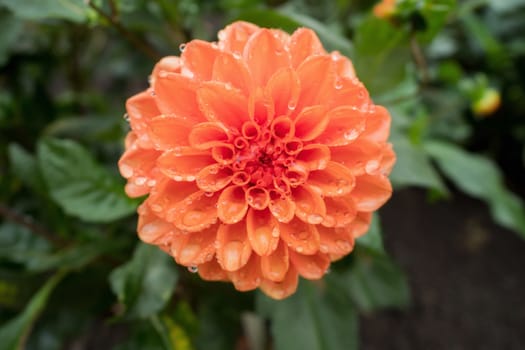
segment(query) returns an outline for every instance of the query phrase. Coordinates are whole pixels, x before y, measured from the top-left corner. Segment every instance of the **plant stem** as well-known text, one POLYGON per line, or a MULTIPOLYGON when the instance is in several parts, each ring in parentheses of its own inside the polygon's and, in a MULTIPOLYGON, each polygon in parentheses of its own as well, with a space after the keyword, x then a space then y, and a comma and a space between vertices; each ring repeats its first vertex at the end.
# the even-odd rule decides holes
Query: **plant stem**
POLYGON ((413 59, 421 74, 421 81, 425 86, 429 81, 429 77, 428 66, 425 57, 417 40, 415 33, 412 33, 410 37, 410 44, 411 52, 413 59))
POLYGON ((138 37, 133 33, 126 29, 118 20, 115 16, 106 14, 103 10, 94 4, 90 1, 88 1, 88 5, 98 14, 105 19, 122 35, 130 42, 139 50, 149 57, 155 61, 159 60, 161 56, 149 43, 143 40, 138 37))
POLYGON ((18 224, 28 229, 32 232, 40 236, 53 243, 54 245, 59 246, 63 245, 63 241, 55 234, 49 231, 45 228, 41 226, 34 222, 32 218, 19 213, 1 203, 0 204, 0 216, 4 217, 7 220, 18 224))

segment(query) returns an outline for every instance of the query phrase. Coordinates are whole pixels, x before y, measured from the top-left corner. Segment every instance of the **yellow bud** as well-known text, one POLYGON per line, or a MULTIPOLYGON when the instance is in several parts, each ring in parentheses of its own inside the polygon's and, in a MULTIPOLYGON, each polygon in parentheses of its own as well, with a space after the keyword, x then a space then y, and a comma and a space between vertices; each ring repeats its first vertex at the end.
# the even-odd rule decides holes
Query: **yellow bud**
POLYGON ((501 103, 501 97, 499 91, 492 88, 490 88, 485 90, 482 96, 472 103, 471 107, 474 114, 479 117, 486 117, 494 113, 499 107, 501 103))

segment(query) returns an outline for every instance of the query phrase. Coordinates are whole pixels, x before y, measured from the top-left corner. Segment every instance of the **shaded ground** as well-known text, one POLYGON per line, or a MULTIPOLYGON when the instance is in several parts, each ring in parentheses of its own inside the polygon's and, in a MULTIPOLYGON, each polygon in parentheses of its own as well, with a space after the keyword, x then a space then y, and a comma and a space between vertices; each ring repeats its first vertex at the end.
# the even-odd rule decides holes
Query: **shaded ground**
POLYGON ((525 241, 520 239, 516 235, 493 224, 483 203, 456 194, 452 201, 426 205, 425 192, 414 190, 398 191, 381 213, 386 248, 407 274, 413 295, 413 304, 406 312, 388 311, 361 317, 360 329, 361 350, 387 349, 451 349, 525 349, 525 241))

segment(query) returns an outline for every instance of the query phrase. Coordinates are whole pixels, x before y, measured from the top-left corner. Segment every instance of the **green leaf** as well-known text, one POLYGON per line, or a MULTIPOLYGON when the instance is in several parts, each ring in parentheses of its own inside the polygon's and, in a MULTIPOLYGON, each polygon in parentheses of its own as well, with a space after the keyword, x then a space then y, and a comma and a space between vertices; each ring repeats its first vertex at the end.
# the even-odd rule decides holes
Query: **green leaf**
POLYGON ((456 6, 456 0, 424 0, 420 10, 425 20, 426 24, 426 30, 418 36, 420 39, 427 42, 431 40, 436 36, 446 23, 449 16, 455 10, 456 6))
POLYGON ((59 271, 49 279, 46 283, 33 297, 22 313, 20 314, 0 328, 0 350, 11 350, 22 349, 24 341, 28 335, 34 322, 43 310, 51 293, 60 281, 65 275, 65 271, 59 271))
POLYGON ((162 309, 171 297, 178 279, 178 275, 175 264, 170 256, 157 247, 139 243, 134 253, 132 260, 114 270, 109 277, 111 288, 125 308, 125 315, 129 318, 146 318, 156 313, 162 309))
POLYGON ((389 95, 399 86, 403 86, 404 82, 411 81, 408 77, 409 71, 407 67, 411 64, 410 52, 408 48, 408 33, 404 30, 397 30, 387 22, 371 16, 361 22, 357 28, 354 39, 355 55, 352 57, 355 68, 360 80, 363 82, 374 98, 384 95, 389 95))
POLYGON ((20 263, 29 266, 37 259, 42 256, 49 254, 51 250, 51 245, 44 239, 36 235, 26 228, 19 225, 5 222, 0 227, 0 258, 6 259, 12 262, 20 263))
POLYGON ((13 12, 16 16, 26 20, 33 20, 38 21, 48 19, 64 19, 76 22, 81 22, 85 20, 88 12, 88 8, 84 0, 80 0, 0 0, 0 6, 4 6, 13 12))
POLYGON ((12 173, 22 181, 23 183, 36 191, 40 192, 45 190, 45 184, 38 167, 37 161, 33 155, 17 144, 11 143, 8 147, 8 154, 12 173))
POLYGON ((410 186, 417 186, 427 188, 435 189, 442 193, 447 194, 448 192, 440 177, 423 148, 412 144, 405 136, 392 137, 392 140, 397 158, 396 163, 392 172, 390 178, 395 187, 410 186))
POLYGON ((0 32, 0 67, 7 61, 12 46, 18 38, 22 30, 23 26, 21 21, 13 16, 5 12, 0 10, 0 27, 3 29, 0 32))
POLYGON ((357 249, 354 253, 354 261, 349 269, 342 271, 335 271, 326 277, 344 291, 353 300, 360 310, 368 312, 387 307, 404 308, 410 303, 410 292, 407 281, 401 269, 385 254, 375 254, 357 249))
POLYGON ((297 349, 322 350, 343 349, 348 350, 357 349, 357 313, 350 299, 345 296, 340 289, 328 284, 323 291, 310 281, 301 281, 299 288, 295 294, 282 301, 272 300, 260 293, 257 297, 257 309, 262 315, 269 316, 272 322, 271 330, 275 343, 275 350, 293 350, 297 349))
POLYGON ((519 233, 522 238, 525 238, 525 208, 523 202, 515 195, 506 189, 503 183, 503 178, 496 164, 492 161, 482 156, 469 153, 454 145, 436 141, 434 142, 428 142, 424 145, 425 149, 435 160, 441 169, 459 189, 476 198, 484 200, 489 204, 494 220, 503 226, 519 233))
POLYGON ((38 144, 38 160, 39 166, 49 189, 51 197, 59 204, 66 213, 90 222, 106 222, 121 218, 135 211, 137 202, 128 198, 124 193, 122 181, 109 173, 96 162, 90 153, 77 143, 68 140, 46 139, 38 144))

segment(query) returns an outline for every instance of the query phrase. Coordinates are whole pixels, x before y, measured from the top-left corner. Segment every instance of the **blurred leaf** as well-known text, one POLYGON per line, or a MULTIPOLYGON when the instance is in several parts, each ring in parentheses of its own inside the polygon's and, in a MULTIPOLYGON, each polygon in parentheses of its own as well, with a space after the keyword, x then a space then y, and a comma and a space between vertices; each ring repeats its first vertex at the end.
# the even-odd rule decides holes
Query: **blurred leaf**
POLYGON ((429 41, 433 39, 446 23, 447 20, 451 13, 455 10, 456 6, 456 0, 425 0, 420 10, 422 15, 426 22, 426 30, 418 36, 422 41, 429 41))
POLYGON ((490 206, 494 220, 503 226, 513 230, 520 234, 521 237, 525 238, 525 208, 522 201, 515 195, 507 190, 503 183, 503 178, 496 164, 492 161, 482 156, 469 153, 454 145, 441 142, 429 142, 424 145, 425 149, 436 161, 441 169, 459 189, 472 196, 486 201, 490 206))
POLYGON ((271 321, 271 328, 276 350, 293 350, 297 349, 322 350, 343 349, 348 350, 357 349, 357 314, 350 299, 345 296, 340 289, 327 285, 326 289, 318 288, 310 281, 302 281, 295 294, 282 301, 271 300, 260 292, 257 296, 257 311, 263 315, 269 316, 271 321))
POLYGON ((0 32, 0 67, 7 61, 11 47, 16 41, 23 28, 22 22, 15 17, 5 12, 0 10, 0 27, 3 29, 0 32))
POLYGON ((392 139, 397 158, 396 163, 392 172, 390 178, 395 187, 410 186, 417 186, 435 189, 445 194, 449 192, 443 183, 436 170, 432 165, 428 156, 422 148, 412 144, 407 138, 400 136, 392 139))
POLYGON ((21 313, 16 317, 0 328, 0 350, 14 350, 23 348, 24 340, 28 335, 34 322, 43 310, 51 293, 60 281, 65 275, 65 271, 62 270, 54 274, 37 293, 33 297, 22 313, 21 313))
POLYGON ((247 10, 240 13, 237 19, 251 22, 260 26, 265 27, 274 28, 278 28, 290 33, 301 26, 300 23, 286 15, 270 9, 250 9, 252 10, 247 10))
POLYGON ((370 92, 370 94, 376 98, 380 95, 391 93, 398 86, 408 79, 407 75, 409 72, 407 68, 411 61, 410 54, 407 43, 408 33, 404 30, 397 30, 387 22, 371 16, 361 22, 356 29, 354 40, 355 53, 352 58, 359 78, 365 85, 370 92))
POLYGON ((72 117, 59 119, 49 124, 43 132, 46 136, 57 137, 64 137, 89 140, 100 139, 101 135, 109 133, 114 129, 118 127, 120 122, 117 118, 111 117, 94 116, 92 117, 72 117))
POLYGON ((11 143, 8 147, 8 153, 12 172, 17 177, 26 185, 38 192, 44 191, 45 187, 44 181, 38 167, 37 161, 33 155, 17 144, 11 143))
POLYGON ((153 315, 150 319, 153 327, 157 332, 157 333, 162 340, 166 350, 192 350, 193 348, 190 338, 186 330, 178 324, 171 318, 165 315, 161 317, 156 316, 158 315, 153 315))
POLYGON ((143 318, 151 316, 161 310, 171 297, 178 279, 178 275, 175 264, 170 256, 155 246, 139 243, 136 248, 133 257, 130 261, 114 270, 109 276, 111 288, 125 308, 125 316, 132 318, 143 318))
POLYGON ((112 350, 172 350, 170 349, 166 349, 150 321, 136 321, 130 325, 130 335, 128 339, 120 344, 112 348, 112 350))
POLYGON ((66 213, 80 218, 86 221, 97 222, 106 222, 121 218, 135 211, 137 202, 128 198, 123 191, 123 183, 110 174, 96 162, 88 151, 78 144, 69 140, 45 139, 38 144, 38 163, 46 181, 52 198, 59 204, 66 213))
POLYGON ((9 260, 10 261, 23 264, 27 266, 31 265, 38 257, 49 254, 52 246, 44 239, 36 235, 24 227, 10 223, 3 223, 0 227, 0 258, 9 260))
POLYGON ((381 253, 384 252, 383 240, 382 238, 380 226, 380 218, 378 214, 374 214, 371 224, 367 233, 361 237, 357 238, 356 243, 358 246, 365 247, 375 252, 381 253))
POLYGON ((79 0, 0 0, 0 6, 5 6, 17 16, 23 19, 30 20, 60 19, 64 19, 76 22, 81 22, 86 19, 88 8, 84 0, 79 0))

